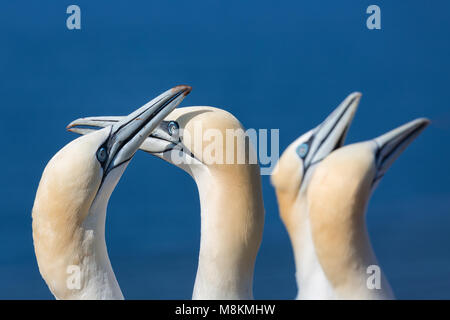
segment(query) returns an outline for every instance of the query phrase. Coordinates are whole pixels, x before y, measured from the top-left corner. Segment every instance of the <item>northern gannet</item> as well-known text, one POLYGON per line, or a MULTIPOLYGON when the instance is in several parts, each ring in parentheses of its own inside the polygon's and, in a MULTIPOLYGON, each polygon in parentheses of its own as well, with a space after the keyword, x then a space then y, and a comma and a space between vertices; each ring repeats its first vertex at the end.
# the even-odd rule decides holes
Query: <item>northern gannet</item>
POLYGON ((176 107, 191 90, 189 86, 177 86, 167 91, 113 125, 109 127, 73 140, 53 156, 44 170, 38 188, 32 212, 32 223, 35 252, 41 274, 56 299, 124 299, 116 279, 109 260, 105 238, 105 229, 106 209, 110 196, 129 162, 141 144, 160 121, 176 107), (74 287, 68 284, 68 280, 72 272, 78 269, 79 279, 74 287))
MULTIPOLYGON (((394 297, 386 277, 381 273, 380 288, 369 288, 368 283, 371 268, 379 266, 370 244, 365 221, 365 213, 368 200, 379 180, 394 161, 400 154, 428 124, 427 119, 418 119, 398 128, 370 141, 341 147, 346 136, 338 132, 327 134, 325 143, 320 139, 320 145, 331 143, 319 158, 314 155, 316 139, 313 133, 324 126, 322 125, 300 137, 285 150, 274 170, 271 180, 276 190, 280 214, 289 234, 293 247, 296 264, 296 274, 298 289, 297 299, 390 299, 394 297)), ((360 94, 352 94, 346 101, 352 98, 359 99, 360 94)), ((345 102, 337 110, 345 107, 345 102)), ((324 122, 332 118, 336 111, 324 122)), ((347 126, 351 120, 349 116, 347 126)))
MULTIPOLYGON (((238 143, 229 144, 225 141, 213 141, 212 133, 226 137, 226 129, 235 131, 238 140, 245 141, 245 133, 241 124, 233 115, 221 109, 210 107, 183 107, 173 111, 146 140, 141 149, 157 156, 183 169, 192 176, 198 187, 201 206, 201 239, 198 266, 192 297, 194 299, 253 299, 253 277, 255 260, 262 238, 264 219, 264 210, 261 185, 259 164, 249 164, 249 158, 255 153, 250 143, 246 146, 238 143), (222 154, 224 158, 231 147, 234 155, 245 154, 245 164, 229 164, 213 163, 209 156, 222 154), (219 147, 210 154, 207 148, 215 142, 219 147)), ((82 134, 88 133, 93 129, 79 128, 75 126, 86 126, 103 127, 120 120, 122 117, 93 117, 75 120, 70 126, 72 131, 82 134)))
POLYGON ((387 279, 380 267, 372 248, 367 230, 365 214, 370 197, 380 180, 395 160, 406 148, 429 124, 429 120, 421 118, 410 122, 370 141, 352 144, 341 148, 333 152, 318 165, 310 184, 307 197, 312 233, 315 249, 319 262, 333 289, 333 297, 339 299, 394 299, 394 295, 387 279), (372 285, 378 281, 379 288, 372 285), (377 268, 379 274, 372 274, 377 268), (380 278, 374 281, 372 275, 380 278))
POLYGON ((360 100, 361 94, 356 92, 348 96, 320 125, 301 136, 288 146, 281 156, 275 167, 271 177, 272 184, 275 188, 281 218, 289 234, 293 250, 296 269, 296 279, 298 290, 297 299, 325 299, 332 296, 333 290, 319 263, 313 243, 309 218, 307 196, 310 182, 317 166, 329 153, 343 145, 349 127, 352 121, 360 100))

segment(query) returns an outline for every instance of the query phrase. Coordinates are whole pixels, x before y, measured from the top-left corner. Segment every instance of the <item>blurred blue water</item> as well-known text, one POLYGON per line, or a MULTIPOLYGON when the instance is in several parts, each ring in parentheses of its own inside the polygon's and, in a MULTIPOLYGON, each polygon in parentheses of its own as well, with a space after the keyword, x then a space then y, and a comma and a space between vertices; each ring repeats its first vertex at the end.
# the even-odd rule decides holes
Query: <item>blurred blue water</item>
MULTIPOLYGON (((125 114, 173 85, 188 84, 195 88, 182 105, 211 105, 224 108, 236 115, 247 128, 280 128, 281 150, 302 133, 316 125, 350 92, 358 90, 364 94, 347 142, 368 139, 416 117, 427 116, 434 122, 401 157, 382 181, 369 206, 368 225, 375 250, 398 298, 450 298, 450 172, 449 168, 450 110, 450 62, 450 3, 446 1, 376 1, 382 11, 382 30, 369 31, 365 25, 367 1, 259 1, 255 3, 236 1, 191 1, 134 1, 136 2, 76 1, 82 11, 82 31, 70 31, 65 28, 66 10, 71 1, 2 2, 0 13, 0 80, 1 114, 0 201, 0 298, 52 298, 37 269, 31 237, 31 209, 42 170, 51 156, 76 136, 65 131, 65 125, 79 116, 125 114)), ((107 240, 111 261, 126 298, 190 298, 196 269, 200 228, 198 196, 194 182, 182 171, 143 153, 137 153, 111 198, 107 221, 107 240)), ((293 298, 296 292, 293 260, 289 240, 278 216, 275 196, 268 177, 263 177, 266 222, 262 246, 257 260, 254 291, 256 298, 293 298)))

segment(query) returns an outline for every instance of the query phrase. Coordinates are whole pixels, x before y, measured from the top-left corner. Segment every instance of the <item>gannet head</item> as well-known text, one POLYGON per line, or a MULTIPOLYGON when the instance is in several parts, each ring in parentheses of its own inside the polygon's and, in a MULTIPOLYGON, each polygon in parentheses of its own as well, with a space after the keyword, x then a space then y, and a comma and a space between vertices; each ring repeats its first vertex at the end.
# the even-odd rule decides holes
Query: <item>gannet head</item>
POLYGON ((281 217, 288 230, 300 223, 302 219, 296 215, 299 213, 298 207, 302 202, 309 187, 311 178, 318 164, 330 153, 343 145, 348 129, 352 121, 360 100, 361 94, 356 92, 349 95, 320 125, 304 134, 298 138, 286 148, 275 167, 271 177, 271 182, 276 191, 281 217))
POLYGON ((175 110, 166 117, 167 126, 164 132, 159 131, 155 135, 151 135, 147 141, 151 142, 151 139, 159 138, 163 151, 153 150, 144 143, 141 149, 160 157, 193 175, 201 171, 206 171, 213 174, 222 175, 239 174, 249 169, 249 167, 256 168, 256 161, 251 163, 250 159, 254 159, 255 153, 245 134, 245 130, 241 124, 231 113, 218 108, 202 106, 186 107, 175 110))
POLYGON ((383 275, 381 290, 368 290, 366 285, 368 265, 376 264, 376 259, 371 247, 366 230, 365 217, 366 208, 370 195, 382 177, 392 164, 405 149, 426 127, 430 122, 426 119, 417 119, 372 140, 345 146, 333 152, 318 165, 315 171, 307 193, 307 200, 313 238, 317 255, 323 269, 339 296, 347 298, 392 298, 389 285, 383 275))
POLYGON ((116 282, 113 274, 114 279, 98 279, 110 276, 107 272, 102 275, 96 271, 109 271, 110 267, 104 242, 104 227, 107 202, 114 188, 132 157, 143 141, 162 119, 176 107, 190 90, 189 86, 179 86, 167 91, 113 125, 74 140, 61 149, 49 162, 44 170, 37 192, 32 212, 33 222, 33 236, 36 256, 41 274, 52 292, 58 299, 71 298, 85 298, 108 297, 107 289, 100 286, 94 287, 94 283, 104 285, 109 282, 116 282), (67 281, 71 266, 79 267, 84 272, 79 289, 68 288, 67 281))

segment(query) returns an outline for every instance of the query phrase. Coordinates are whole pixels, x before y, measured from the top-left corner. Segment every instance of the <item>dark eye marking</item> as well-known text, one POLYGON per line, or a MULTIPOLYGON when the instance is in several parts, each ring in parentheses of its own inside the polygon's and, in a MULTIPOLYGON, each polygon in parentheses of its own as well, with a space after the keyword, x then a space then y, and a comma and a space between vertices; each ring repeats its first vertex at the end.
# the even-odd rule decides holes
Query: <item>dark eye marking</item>
POLYGON ((106 160, 108 156, 107 151, 105 147, 100 147, 97 151, 96 156, 99 162, 103 164, 106 160))
POLYGON ((178 123, 174 121, 170 121, 167 126, 168 131, 171 136, 177 136, 179 132, 179 127, 178 123))
POLYGON ((308 153, 309 149, 309 145, 306 143, 302 143, 297 147, 296 151, 300 158, 304 159, 308 153))

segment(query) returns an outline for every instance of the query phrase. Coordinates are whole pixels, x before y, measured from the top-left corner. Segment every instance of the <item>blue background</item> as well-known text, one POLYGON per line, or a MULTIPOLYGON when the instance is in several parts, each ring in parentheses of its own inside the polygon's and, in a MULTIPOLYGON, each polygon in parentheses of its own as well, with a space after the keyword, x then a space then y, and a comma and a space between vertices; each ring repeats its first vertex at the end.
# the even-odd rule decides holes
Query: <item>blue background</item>
MULTIPOLYGON (((76 1, 82 12, 82 31, 69 31, 66 27, 66 7, 74 2, 59 1, 3 1, 0 6, 0 85, 1 113, 0 138, 2 149, 0 159, 0 298, 53 298, 37 270, 31 235, 31 210, 41 174, 48 160, 77 135, 65 131, 65 126, 74 119, 82 116, 127 114, 166 89, 178 84, 189 84, 195 89, 181 105, 212 105, 230 110, 247 128, 280 128, 281 150, 301 134, 315 126, 349 93, 361 90, 363 97, 346 143, 369 139, 417 117, 427 116, 433 122, 397 161, 380 184, 369 205, 368 224, 374 248, 398 298, 450 298, 450 172, 449 168, 450 110, 450 62, 450 1, 309 1, 174 1, 122 1, 114 4, 109 1, 76 1), (371 4, 380 5, 382 14, 382 30, 367 30, 365 9, 371 4)), ((126 298, 190 298, 195 276, 200 234, 199 203, 195 184, 187 174, 160 160, 139 151, 123 176, 110 201, 107 222, 107 241, 112 264, 126 298), (171 196, 176 191, 177 201, 171 196)), ((254 285, 255 298, 292 299, 296 293, 293 259, 289 240, 279 217, 273 189, 266 175, 263 180, 266 221, 263 242, 257 260, 254 285)))

